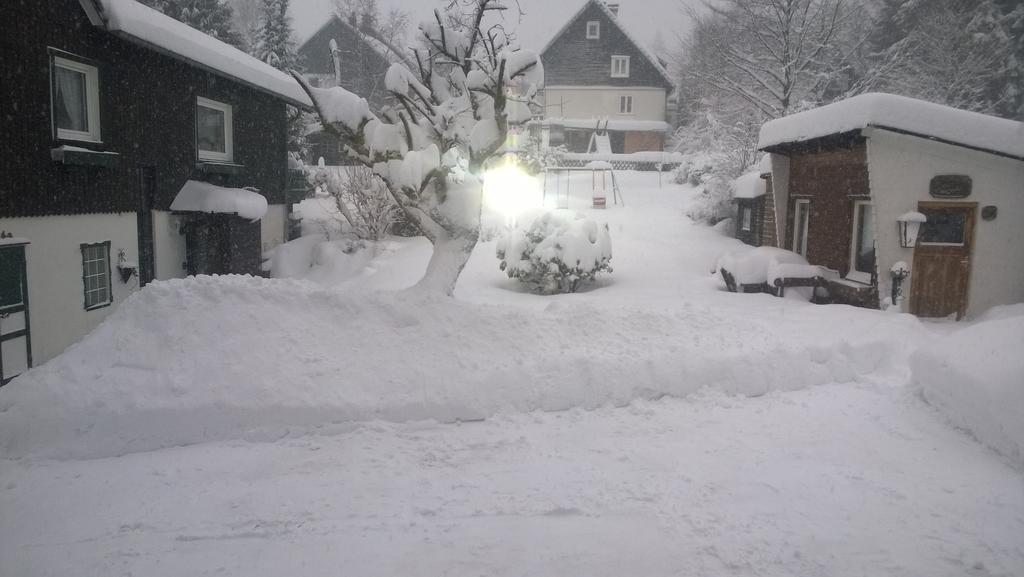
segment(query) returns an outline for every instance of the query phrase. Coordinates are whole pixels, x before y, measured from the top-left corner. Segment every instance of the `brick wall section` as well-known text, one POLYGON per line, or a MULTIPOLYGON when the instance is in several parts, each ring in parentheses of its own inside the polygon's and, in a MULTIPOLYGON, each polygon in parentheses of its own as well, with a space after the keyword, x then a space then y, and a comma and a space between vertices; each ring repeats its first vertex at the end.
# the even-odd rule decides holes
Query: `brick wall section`
POLYGON ((625 134, 623 152, 629 154, 629 153, 645 151, 663 151, 663 133, 655 132, 627 131, 625 134))
POLYGON ((851 147, 803 153, 796 153, 791 156, 790 171, 790 198, 786 216, 788 220, 786 246, 792 246, 794 205, 797 199, 810 199, 810 215, 808 231, 808 259, 812 264, 821 265, 837 270, 845 276, 849 270, 850 250, 853 221, 853 199, 869 199, 869 184, 865 144, 861 143, 851 147))
POLYGON ((778 247, 775 206, 775 200, 773 190, 771 173, 762 177, 766 179, 766 191, 762 213, 760 246, 767 246, 778 247))

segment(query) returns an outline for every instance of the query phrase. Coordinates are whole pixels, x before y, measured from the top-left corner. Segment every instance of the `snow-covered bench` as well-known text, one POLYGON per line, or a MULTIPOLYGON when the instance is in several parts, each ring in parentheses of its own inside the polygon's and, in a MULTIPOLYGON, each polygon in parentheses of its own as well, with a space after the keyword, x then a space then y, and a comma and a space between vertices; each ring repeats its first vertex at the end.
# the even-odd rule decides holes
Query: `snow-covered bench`
POLYGON ((757 248, 726 253, 718 258, 713 272, 719 273, 729 291, 744 293, 767 293, 782 297, 788 288, 807 287, 817 289, 827 287, 830 279, 838 277, 838 273, 826 268, 809 264, 802 256, 796 253, 772 247, 757 247, 757 248))

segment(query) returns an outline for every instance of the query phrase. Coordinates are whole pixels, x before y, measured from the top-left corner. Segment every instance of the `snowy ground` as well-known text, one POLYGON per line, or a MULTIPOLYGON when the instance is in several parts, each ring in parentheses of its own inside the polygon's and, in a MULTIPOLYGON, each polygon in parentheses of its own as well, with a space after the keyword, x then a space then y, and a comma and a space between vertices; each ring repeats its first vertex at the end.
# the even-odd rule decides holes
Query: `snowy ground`
POLYGON ((418 301, 386 292, 415 282, 430 250, 420 239, 382 244, 376 259, 325 254, 311 281, 204 279, 157 284, 130 301, 84 342, 0 392, 0 575, 831 575, 1024 575, 1024 476, 1018 459, 997 454, 953 426, 908 384, 913 350, 958 330, 949 324, 923 324, 908 316, 724 292, 707 271, 716 254, 739 245, 681 216, 691 191, 657 183, 657 174, 623 174, 627 205, 592 214, 611 223, 615 271, 586 293, 546 298, 523 292, 497 269, 493 241, 480 244, 460 282, 455 302, 418 301))

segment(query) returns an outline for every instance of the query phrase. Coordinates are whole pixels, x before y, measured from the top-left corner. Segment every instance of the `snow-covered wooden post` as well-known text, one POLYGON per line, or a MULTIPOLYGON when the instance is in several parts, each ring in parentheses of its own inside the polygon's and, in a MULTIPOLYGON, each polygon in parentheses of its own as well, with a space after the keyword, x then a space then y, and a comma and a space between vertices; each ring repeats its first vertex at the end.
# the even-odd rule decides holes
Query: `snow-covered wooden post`
POLYGON ((396 104, 377 115, 371 112, 366 100, 338 86, 327 89, 311 87, 298 72, 291 71, 312 100, 325 130, 337 136, 350 157, 373 170, 411 222, 433 243, 434 251, 424 276, 416 285, 418 289, 452 295, 458 278, 479 238, 482 192, 481 172, 485 162, 503 147, 510 125, 525 123, 531 116, 530 106, 543 82, 543 69, 536 52, 512 47, 501 23, 486 22, 488 14, 508 9, 498 0, 472 0, 468 14, 451 12, 463 5, 452 2, 447 17, 435 10, 435 19, 419 26, 421 46, 412 50, 409 61, 415 65, 415 72, 398 62, 390 67, 384 81, 396 104), (516 97, 505 94, 508 86, 516 86, 516 97))

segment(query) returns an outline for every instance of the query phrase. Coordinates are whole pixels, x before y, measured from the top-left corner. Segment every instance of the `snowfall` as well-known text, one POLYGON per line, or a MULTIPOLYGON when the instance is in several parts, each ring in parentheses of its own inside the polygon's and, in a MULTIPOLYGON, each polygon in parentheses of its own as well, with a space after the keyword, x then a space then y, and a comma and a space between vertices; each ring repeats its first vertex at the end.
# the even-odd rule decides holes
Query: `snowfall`
POLYGON ((748 250, 717 228, 693 223, 684 215, 697 193, 653 172, 619 172, 624 203, 590 210, 590 175, 570 179, 570 208, 610 226, 614 270, 575 295, 534 295, 498 270, 492 225, 472 256, 452 300, 404 291, 422 275, 431 249, 424 239, 393 238, 350 253, 312 236, 285 246, 276 257, 275 271, 294 278, 204 277, 153 283, 127 301, 83 341, 0 389, 0 574, 6 576, 356 575, 624 576, 1022 576, 1024 568, 1024 305, 1001 307, 969 322, 921 321, 909 315, 726 291, 710 267, 723 252, 748 250))

